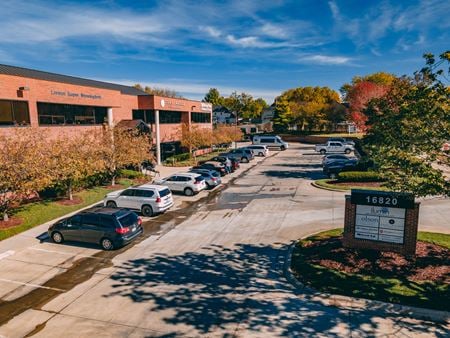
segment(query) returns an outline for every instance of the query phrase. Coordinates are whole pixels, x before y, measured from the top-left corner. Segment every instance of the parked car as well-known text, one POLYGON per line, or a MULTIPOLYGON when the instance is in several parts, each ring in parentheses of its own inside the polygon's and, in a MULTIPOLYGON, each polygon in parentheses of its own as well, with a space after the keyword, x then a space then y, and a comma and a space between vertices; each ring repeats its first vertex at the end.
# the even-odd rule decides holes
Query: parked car
POLYGON ((325 155, 322 160, 322 166, 324 166, 328 164, 329 163, 336 161, 346 161, 356 164, 358 163, 358 159, 355 157, 350 158, 345 155, 341 154, 328 154, 330 155, 325 155))
POLYGON ((345 171, 351 171, 355 170, 356 166, 356 165, 347 161, 342 161, 338 160, 328 164, 323 167, 323 173, 328 176, 328 177, 333 179, 336 178, 339 173, 345 171))
POLYGON ((267 146, 265 145, 250 145, 246 147, 244 147, 253 151, 254 156, 258 156, 265 157, 269 155, 269 150, 267 146))
POLYGON ((340 142, 344 144, 350 145, 354 147, 355 146, 355 142, 342 137, 332 137, 327 139, 328 142, 340 142))
POLYGON ((278 136, 274 136, 270 135, 270 136, 259 135, 255 135, 252 141, 253 145, 266 145, 267 147, 271 147, 280 148, 280 150, 284 150, 288 149, 288 143, 284 141, 278 136))
POLYGON ((321 154, 332 153, 344 153, 348 154, 352 152, 354 149, 353 145, 344 144, 340 142, 334 142, 330 141, 325 144, 320 144, 315 146, 315 150, 316 152, 320 152, 321 154))
POLYGON ((99 244, 104 250, 109 250, 126 245, 143 233, 142 222, 141 218, 135 213, 127 209, 122 209, 99 207, 95 207, 78 213, 70 217, 61 220, 49 227, 48 233, 53 242, 58 243, 62 243, 65 241, 75 241, 93 243, 99 244))
POLYGON ((223 153, 219 155, 222 156, 226 156, 230 158, 238 159, 239 160, 243 163, 248 163, 249 161, 254 159, 254 157, 252 151, 248 149, 239 148, 237 149, 233 149, 228 152, 229 153, 223 153))
POLYGON ((217 171, 220 175, 221 176, 225 176, 227 173, 224 165, 222 164, 219 165, 211 163, 204 163, 197 166, 194 166, 193 169, 204 169, 213 170, 217 171))
POLYGON ((141 211, 144 216, 150 217, 157 213, 162 213, 174 205, 172 194, 167 186, 146 184, 139 186, 130 188, 109 193, 104 198, 103 203, 105 207, 114 208, 126 208, 141 211))
POLYGON ((220 162, 225 164, 227 158, 231 161, 231 165, 232 171, 233 172, 240 167, 240 162, 239 160, 235 158, 231 158, 226 156, 216 156, 212 158, 211 157, 211 161, 215 161, 220 162))
POLYGON ((203 176, 205 180, 207 187, 207 188, 211 189, 221 184, 222 183, 220 175, 217 171, 213 170, 203 169, 191 169, 190 172, 199 174, 203 176))
POLYGON ((183 192, 187 196, 191 196, 207 188, 205 180, 200 174, 192 173, 177 173, 164 178, 155 180, 154 184, 165 185, 173 191, 183 192))

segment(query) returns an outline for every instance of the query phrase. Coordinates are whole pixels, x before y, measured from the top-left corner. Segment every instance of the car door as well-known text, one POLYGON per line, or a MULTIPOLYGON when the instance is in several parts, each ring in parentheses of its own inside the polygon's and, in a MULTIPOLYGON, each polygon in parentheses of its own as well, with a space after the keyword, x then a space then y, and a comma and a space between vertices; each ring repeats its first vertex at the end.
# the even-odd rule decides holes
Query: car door
POLYGON ((175 191, 179 191, 179 187, 178 176, 174 175, 169 177, 165 180, 165 184, 163 184, 168 186, 170 190, 175 191))
POLYGON ((65 239, 71 241, 78 241, 82 240, 81 225, 82 220, 82 216, 80 215, 74 215, 73 217, 69 218, 61 230, 62 230, 62 234, 65 239))
POLYGON ((84 214, 82 218, 82 224, 81 228, 83 239, 83 241, 91 243, 98 243, 100 240, 99 236, 100 226, 99 228, 100 223, 100 219, 98 214, 90 213, 88 214, 84 214))
POLYGON ((133 200, 135 193, 133 189, 127 189, 123 191, 117 199, 117 206, 121 208, 132 208, 133 202, 133 200))

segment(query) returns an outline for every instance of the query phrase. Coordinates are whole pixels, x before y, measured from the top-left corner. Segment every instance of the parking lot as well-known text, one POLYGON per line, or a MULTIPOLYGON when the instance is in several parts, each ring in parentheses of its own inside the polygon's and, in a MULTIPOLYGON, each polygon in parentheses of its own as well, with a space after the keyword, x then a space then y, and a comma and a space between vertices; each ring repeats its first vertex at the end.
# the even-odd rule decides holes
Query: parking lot
MULTIPOLYGON (((446 328, 441 325, 401 317, 378 308, 352 309, 327 306, 310 294, 296 288, 285 279, 286 258, 293 241, 308 234, 343 226, 344 193, 321 190, 311 186, 312 180, 322 178, 321 156, 314 154, 310 145, 292 144, 288 150, 272 152, 270 157, 256 159, 231 175, 223 177, 223 185, 211 191, 203 191, 192 197, 174 195, 175 205, 168 213, 150 218, 144 218, 144 236, 127 247, 111 252, 102 251, 96 246, 70 243, 59 245, 50 242, 43 233, 46 229, 39 227, 0 243, 0 336, 17 337, 29 334, 40 337, 121 336, 132 337, 151 336, 166 337, 185 336, 194 337, 309 336, 313 332, 337 336, 365 336, 379 333, 403 335, 424 334, 443 335, 446 328)), ((422 202, 421 229, 450 231, 445 225, 450 216, 449 200, 436 198, 422 202)))

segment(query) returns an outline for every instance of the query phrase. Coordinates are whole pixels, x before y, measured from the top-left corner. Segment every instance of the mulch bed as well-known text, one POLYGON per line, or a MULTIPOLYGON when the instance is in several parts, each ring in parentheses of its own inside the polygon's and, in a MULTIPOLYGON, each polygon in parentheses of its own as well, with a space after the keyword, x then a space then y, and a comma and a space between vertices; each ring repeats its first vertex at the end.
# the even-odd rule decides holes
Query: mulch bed
POLYGON ((383 182, 344 182, 332 181, 328 181, 327 183, 332 185, 341 186, 347 186, 374 187, 381 187, 382 183, 383 182))
POLYGON ((116 190, 125 189, 125 186, 120 184, 115 184, 114 186, 112 185, 105 186, 106 189, 112 190, 116 190))
POLYGON ((411 260, 400 254, 389 252, 380 252, 372 250, 360 250, 344 248, 341 241, 342 237, 334 237, 317 241, 303 243, 303 250, 308 251, 303 254, 306 263, 317 265, 330 269, 351 274, 374 275, 386 278, 408 279, 415 282, 426 281, 450 284, 450 250, 446 248, 427 242, 417 242, 416 253, 416 257, 411 260))
POLYGON ((13 217, 11 217, 8 221, 0 220, 0 230, 9 229, 7 228, 12 228, 21 224, 22 224, 23 220, 24 219, 13 217))
POLYGON ((74 195, 73 200, 65 199, 61 199, 56 201, 57 204, 68 206, 73 205, 77 205, 82 203, 84 201, 79 197, 74 195))

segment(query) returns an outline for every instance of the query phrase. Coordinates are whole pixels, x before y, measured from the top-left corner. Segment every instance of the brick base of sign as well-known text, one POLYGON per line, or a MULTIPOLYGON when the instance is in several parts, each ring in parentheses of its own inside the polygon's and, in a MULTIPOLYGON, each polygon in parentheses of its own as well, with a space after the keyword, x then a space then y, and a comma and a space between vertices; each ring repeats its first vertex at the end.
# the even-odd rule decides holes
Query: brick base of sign
POLYGON ((407 256, 411 256, 415 255, 417 238, 418 224, 418 220, 420 203, 415 203, 414 209, 406 209, 405 223, 404 236, 404 240, 403 244, 389 243, 371 240, 357 239, 355 237, 356 204, 351 203, 350 195, 346 196, 345 211, 345 221, 343 239, 343 246, 348 248, 367 249, 371 249, 381 251, 387 251, 396 252, 407 256))

